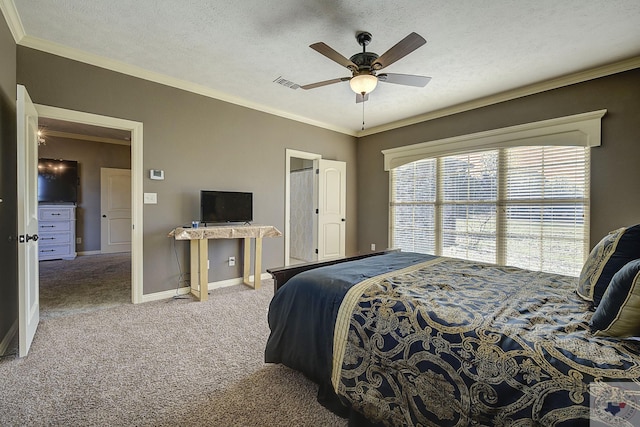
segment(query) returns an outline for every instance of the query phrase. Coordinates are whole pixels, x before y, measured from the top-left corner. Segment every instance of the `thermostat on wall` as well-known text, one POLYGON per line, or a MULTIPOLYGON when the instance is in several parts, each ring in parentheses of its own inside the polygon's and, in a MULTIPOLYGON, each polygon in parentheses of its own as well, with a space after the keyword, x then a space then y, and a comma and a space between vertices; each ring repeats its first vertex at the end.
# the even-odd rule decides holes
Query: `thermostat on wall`
POLYGON ((164 171, 162 170, 152 170, 154 169, 150 170, 150 179, 157 180, 164 180, 164 171))

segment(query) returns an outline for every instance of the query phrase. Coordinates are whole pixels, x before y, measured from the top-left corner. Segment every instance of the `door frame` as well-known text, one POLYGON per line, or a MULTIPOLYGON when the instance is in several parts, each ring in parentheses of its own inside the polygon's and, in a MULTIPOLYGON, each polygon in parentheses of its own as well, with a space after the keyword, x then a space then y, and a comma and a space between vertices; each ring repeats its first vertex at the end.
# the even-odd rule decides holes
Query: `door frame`
POLYGON ((285 229, 284 234, 285 238, 284 245, 285 248, 284 253, 284 265, 289 267, 290 251, 290 189, 291 185, 290 181, 291 167, 291 158, 298 158, 310 160, 322 159, 321 154, 311 153, 290 149, 286 149, 285 153, 285 229))
POLYGON ((143 166, 143 123, 134 121, 55 107, 35 104, 39 117, 80 123, 131 131, 131 183, 132 187, 131 196, 132 219, 131 258, 131 299, 133 304, 143 303, 143 166))

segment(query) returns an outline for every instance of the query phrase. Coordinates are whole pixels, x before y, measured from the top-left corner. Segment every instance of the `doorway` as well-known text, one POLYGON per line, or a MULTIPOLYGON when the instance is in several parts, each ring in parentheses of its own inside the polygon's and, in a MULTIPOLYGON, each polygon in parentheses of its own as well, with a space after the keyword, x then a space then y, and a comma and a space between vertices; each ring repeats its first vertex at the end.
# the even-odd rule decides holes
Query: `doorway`
POLYGON ((316 258, 313 235, 314 225, 314 215, 313 211, 314 201, 314 175, 313 160, 297 158, 291 158, 290 185, 290 226, 291 232, 289 236, 290 250, 290 263, 291 265, 314 261, 316 258))
POLYGON ((285 207, 285 266, 294 264, 341 257, 345 256, 346 186, 346 162, 322 159, 322 155, 286 149, 285 207))
POLYGON ((103 309, 131 302, 131 217, 130 212, 131 196, 130 167, 131 163, 130 132, 45 118, 40 118, 38 122, 39 135, 38 156, 42 171, 48 172, 38 178, 38 199, 55 202, 41 202, 38 207, 41 212, 39 226, 39 266, 40 318, 44 319, 103 309), (69 181, 75 190, 62 199, 56 199, 54 190, 59 188, 52 183, 59 182, 60 167, 70 165, 69 181), (105 238, 102 229, 107 221, 113 231, 105 238), (114 173, 104 176, 105 169, 114 173), (103 166, 116 166, 119 168, 107 168, 103 166), (105 196, 105 186, 109 191, 105 196), (108 204, 105 209, 105 198, 108 204))
POLYGON ((285 209, 285 267, 296 263, 309 262, 315 260, 315 248, 313 248, 313 236, 315 232, 313 214, 314 205, 313 198, 314 194, 313 173, 313 161, 322 158, 320 154, 304 152, 295 150, 286 149, 285 209), (311 185, 311 194, 303 194, 311 185))
MULTIPOLYGON (((128 132, 130 136, 131 201, 131 250, 128 265, 130 269, 131 286, 130 293, 130 301, 134 303, 143 303, 142 274, 142 260, 143 256, 142 235, 143 218, 142 213, 142 152, 143 146, 142 131, 143 123, 69 110, 47 106, 35 105, 40 118, 58 120, 80 125, 93 126, 128 132)), ((85 253, 85 255, 94 255, 99 254, 100 250, 93 252, 85 253)), ((99 224, 97 230, 98 235, 100 231, 99 224)))

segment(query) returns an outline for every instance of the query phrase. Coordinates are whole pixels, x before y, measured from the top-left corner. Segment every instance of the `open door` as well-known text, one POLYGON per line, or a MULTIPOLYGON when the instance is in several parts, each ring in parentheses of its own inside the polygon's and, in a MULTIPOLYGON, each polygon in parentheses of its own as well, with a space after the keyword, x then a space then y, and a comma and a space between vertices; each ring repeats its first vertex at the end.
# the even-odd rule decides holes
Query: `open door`
POLYGON ((38 117, 37 112, 24 86, 18 84, 17 91, 17 201, 18 225, 18 275, 19 297, 19 356, 23 357, 27 355, 39 322, 39 288, 38 245, 37 164, 38 156, 37 147, 38 117))
POLYGON ((346 203, 346 162, 321 159, 315 159, 314 164, 316 180, 315 190, 318 196, 314 198, 317 202, 316 214, 317 224, 314 228, 314 240, 317 250, 317 260, 345 257, 346 203))

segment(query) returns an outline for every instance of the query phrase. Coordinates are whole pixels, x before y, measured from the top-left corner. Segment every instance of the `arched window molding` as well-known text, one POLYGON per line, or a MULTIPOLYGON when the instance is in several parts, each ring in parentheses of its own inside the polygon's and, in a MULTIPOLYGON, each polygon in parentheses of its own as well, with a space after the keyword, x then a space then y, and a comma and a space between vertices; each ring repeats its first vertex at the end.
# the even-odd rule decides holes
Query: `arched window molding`
POLYGON ((501 148, 519 146, 576 146, 593 147, 601 145, 601 118, 606 114, 607 109, 595 111, 514 126, 486 131, 383 150, 384 160, 384 170, 388 171, 399 166, 418 160, 487 149, 501 148))

